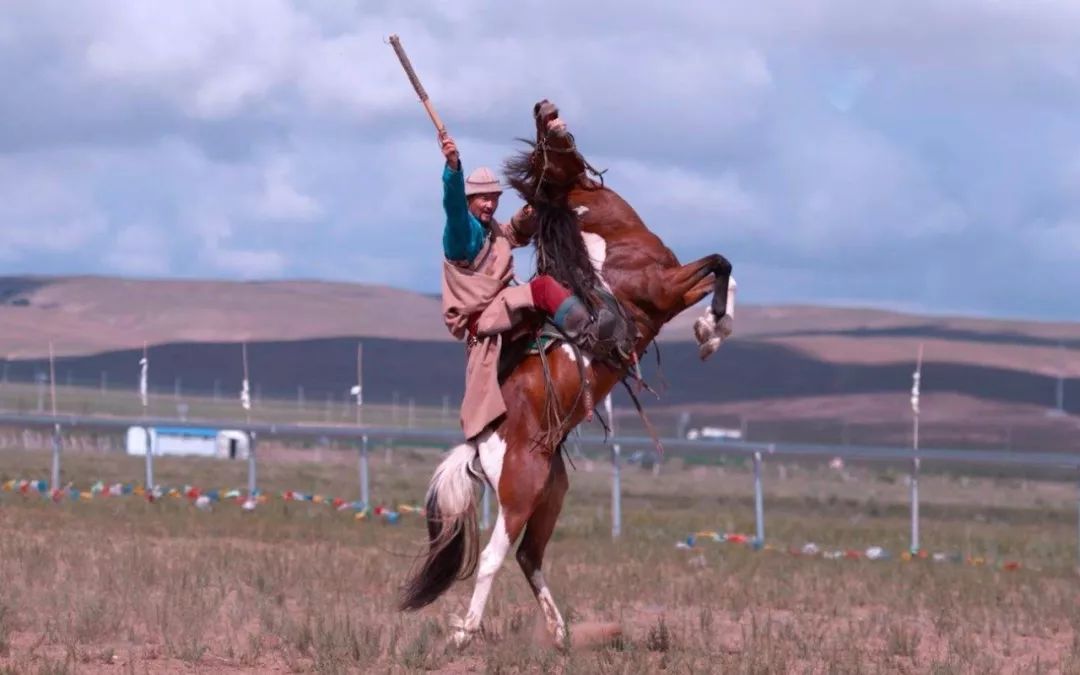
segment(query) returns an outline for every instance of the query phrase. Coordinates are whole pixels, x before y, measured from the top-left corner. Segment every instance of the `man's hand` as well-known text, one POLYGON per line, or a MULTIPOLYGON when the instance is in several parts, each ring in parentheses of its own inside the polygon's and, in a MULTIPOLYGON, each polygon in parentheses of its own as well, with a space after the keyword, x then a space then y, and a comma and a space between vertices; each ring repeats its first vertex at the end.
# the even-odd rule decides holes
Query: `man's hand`
POLYGON ((447 164, 452 170, 457 171, 460 169, 460 160, 459 153, 454 140, 448 133, 440 134, 441 148, 443 154, 446 160, 447 164))

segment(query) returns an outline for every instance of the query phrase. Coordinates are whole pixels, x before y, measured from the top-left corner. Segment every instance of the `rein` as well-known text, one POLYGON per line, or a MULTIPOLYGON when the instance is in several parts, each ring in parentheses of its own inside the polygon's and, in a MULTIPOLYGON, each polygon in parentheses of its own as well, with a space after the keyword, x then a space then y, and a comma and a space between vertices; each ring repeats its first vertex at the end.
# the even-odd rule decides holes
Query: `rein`
POLYGON ((546 178, 550 162, 547 153, 568 154, 573 154, 582 165, 584 169, 578 173, 565 185, 552 184, 564 189, 580 181, 583 176, 589 174, 598 179, 601 187, 605 186, 603 176, 608 170, 598 170, 585 159, 577 149, 576 141, 572 133, 566 132, 565 136, 569 141, 569 147, 565 148, 552 147, 548 141, 548 135, 545 135, 534 147, 533 154, 534 158, 537 152, 541 153, 542 167, 533 192, 533 202, 538 199, 543 183, 548 182, 546 178))

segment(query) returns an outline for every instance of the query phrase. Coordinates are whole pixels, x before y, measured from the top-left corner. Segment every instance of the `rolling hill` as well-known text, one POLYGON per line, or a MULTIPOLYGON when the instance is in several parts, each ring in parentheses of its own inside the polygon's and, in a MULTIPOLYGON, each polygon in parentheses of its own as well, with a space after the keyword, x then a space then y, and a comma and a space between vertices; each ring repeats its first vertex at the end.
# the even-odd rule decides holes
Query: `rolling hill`
MULTIPOLYGON (((0 277, 0 347, 5 381, 28 381, 44 370, 50 341, 57 355, 57 380, 92 383, 106 378, 112 386, 134 387, 143 343, 152 351, 154 385, 166 389, 182 378, 184 390, 208 392, 222 386, 234 387, 240 376, 239 343, 248 341, 253 378, 265 396, 291 397, 302 387, 309 397, 340 396, 354 381, 356 342, 365 344, 365 390, 373 402, 398 397, 433 404, 460 397, 464 347, 450 338, 442 324, 439 298, 387 287, 313 281, 232 282, 187 280, 146 280, 91 277, 0 277)), ((797 306, 738 306, 735 336, 711 361, 701 364, 690 341, 692 322, 703 308, 693 308, 664 329, 659 344, 667 386, 662 401, 649 403, 741 418, 765 413, 772 419, 844 419, 854 422, 904 418, 915 352, 921 342, 925 349, 924 392, 942 406, 934 412, 942 419, 979 423, 1009 418, 1013 424, 1061 424, 1061 420, 1044 421, 1046 411, 1056 406, 1059 385, 1064 387, 1066 411, 1080 411, 1080 324, 922 316, 876 310, 797 306)), ((653 349, 646 359, 648 379, 657 382, 653 349)))

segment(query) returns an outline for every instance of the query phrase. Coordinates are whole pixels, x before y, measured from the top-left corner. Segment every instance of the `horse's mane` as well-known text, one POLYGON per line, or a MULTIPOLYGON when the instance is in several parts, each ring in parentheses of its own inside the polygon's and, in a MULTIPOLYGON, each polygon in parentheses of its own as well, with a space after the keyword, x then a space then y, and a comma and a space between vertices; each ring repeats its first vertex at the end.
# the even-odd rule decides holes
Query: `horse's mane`
POLYGON ((516 139, 530 146, 530 150, 520 150, 504 162, 504 171, 508 183, 519 195, 522 199, 535 206, 534 200, 537 196, 537 177, 533 175, 532 166, 532 157, 537 144, 526 139, 516 139))
MULTIPOLYGON (((592 310, 596 310, 597 302, 594 296, 596 285, 596 274, 581 233, 578 215, 568 204, 569 189, 547 183, 540 185, 540 177, 533 174, 533 151, 522 151, 505 161, 504 169, 509 185, 515 189, 521 198, 533 207, 536 223, 534 239, 537 253, 537 273, 549 275, 566 286, 592 310)), ((535 149, 535 143, 525 140, 531 149, 535 149)))

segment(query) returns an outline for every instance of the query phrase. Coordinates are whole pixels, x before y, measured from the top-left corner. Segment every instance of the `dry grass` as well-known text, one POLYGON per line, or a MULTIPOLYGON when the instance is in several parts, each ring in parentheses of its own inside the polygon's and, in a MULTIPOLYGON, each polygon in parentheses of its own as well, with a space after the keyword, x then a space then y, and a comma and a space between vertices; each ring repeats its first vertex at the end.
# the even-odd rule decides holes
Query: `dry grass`
MULTIPOLYGON (((1021 571, 924 562, 825 561, 710 542, 690 551, 675 550, 674 541, 699 528, 752 532, 749 480, 744 470, 666 467, 659 480, 636 469, 625 472, 624 538, 611 542, 606 469, 579 461, 564 515, 550 549, 545 574, 571 628, 603 620, 622 624, 623 638, 598 648, 564 653, 544 647, 533 597, 511 560, 497 579, 485 622, 485 635, 461 653, 447 646, 446 615, 463 612, 472 584, 460 584, 440 603, 414 616, 394 612, 395 592, 424 534, 419 519, 407 517, 397 526, 355 521, 322 505, 274 501, 252 515, 226 503, 205 514, 176 499, 152 504, 129 498, 57 505, 4 493, 0 499, 0 665, 7 672, 413 672, 831 672, 1080 672, 1080 605, 1075 576, 1076 535, 1074 487, 1063 485, 928 477, 923 484, 926 546, 1024 562, 1021 571)), ((907 543, 903 484, 873 470, 854 470, 848 480, 825 471, 770 468, 767 478, 768 535, 777 544, 883 545, 896 552, 907 543)), ((351 457, 330 457, 322 464, 282 461, 261 467, 262 485, 349 497, 356 491, 351 457)), ((398 449, 389 463, 376 452, 372 491, 390 503, 419 498, 435 458, 398 449)), ((157 468, 161 481, 223 487, 243 484, 240 466, 160 459, 157 468)), ((125 457, 69 456, 64 474, 77 482, 138 479, 141 465, 125 457)), ((0 461, 0 478, 46 476, 47 455, 9 452, 0 461)))

